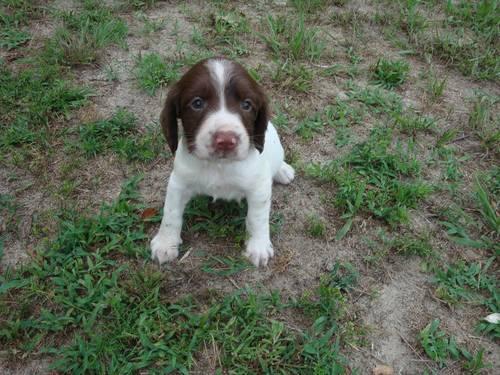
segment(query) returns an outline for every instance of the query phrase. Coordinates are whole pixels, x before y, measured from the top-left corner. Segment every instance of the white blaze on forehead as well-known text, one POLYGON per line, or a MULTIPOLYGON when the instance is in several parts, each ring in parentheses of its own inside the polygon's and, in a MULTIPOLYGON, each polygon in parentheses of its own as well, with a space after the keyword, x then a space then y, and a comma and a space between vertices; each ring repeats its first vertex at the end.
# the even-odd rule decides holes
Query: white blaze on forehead
POLYGON ((202 159, 218 158, 217 150, 215 150, 213 143, 213 137, 216 132, 221 131, 230 131, 234 133, 238 139, 238 144, 233 153, 232 158, 238 160, 242 160, 247 157, 249 151, 250 141, 247 131, 244 126, 240 116, 237 112, 229 111, 226 105, 225 94, 225 88, 231 75, 232 67, 230 61, 221 59, 211 59, 206 62, 206 66, 209 72, 212 83, 217 93, 218 103, 215 110, 207 115, 200 127, 196 136, 194 154, 202 159))
POLYGON ((207 65, 210 75, 213 80, 219 97, 221 102, 221 108, 225 108, 225 103, 224 90, 229 76, 230 70, 230 62, 226 60, 216 59, 208 60, 207 65))

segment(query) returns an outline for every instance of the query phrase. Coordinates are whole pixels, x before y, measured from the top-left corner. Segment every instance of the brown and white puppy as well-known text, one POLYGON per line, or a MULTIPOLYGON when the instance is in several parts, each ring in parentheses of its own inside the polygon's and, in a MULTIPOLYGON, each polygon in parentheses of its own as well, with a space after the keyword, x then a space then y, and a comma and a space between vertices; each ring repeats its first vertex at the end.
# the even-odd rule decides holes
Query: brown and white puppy
POLYGON ((283 184, 289 184, 294 178, 294 169, 284 161, 284 152, 274 126, 270 123, 267 99, 262 89, 251 77, 239 63, 223 58, 212 58, 201 61, 191 68, 170 90, 160 118, 162 129, 171 150, 175 154, 174 167, 169 179, 162 222, 158 232, 151 242, 152 257, 162 263, 176 258, 181 240, 182 217, 185 206, 193 196, 202 194, 229 200, 246 198, 248 203, 246 226, 249 234, 245 254, 256 266, 265 265, 273 254, 273 248, 270 240, 269 225, 272 185, 273 180, 283 184), (183 128, 180 136, 178 118, 183 128))

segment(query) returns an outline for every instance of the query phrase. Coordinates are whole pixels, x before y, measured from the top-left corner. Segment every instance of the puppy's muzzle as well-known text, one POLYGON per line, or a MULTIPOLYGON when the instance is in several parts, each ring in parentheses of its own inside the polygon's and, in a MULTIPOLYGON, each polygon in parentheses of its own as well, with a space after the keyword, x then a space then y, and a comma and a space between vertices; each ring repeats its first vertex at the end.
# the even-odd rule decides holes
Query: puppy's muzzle
POLYGON ((217 131, 213 136, 213 146, 216 151, 225 153, 230 152, 235 150, 239 143, 239 137, 235 132, 231 131, 217 131))

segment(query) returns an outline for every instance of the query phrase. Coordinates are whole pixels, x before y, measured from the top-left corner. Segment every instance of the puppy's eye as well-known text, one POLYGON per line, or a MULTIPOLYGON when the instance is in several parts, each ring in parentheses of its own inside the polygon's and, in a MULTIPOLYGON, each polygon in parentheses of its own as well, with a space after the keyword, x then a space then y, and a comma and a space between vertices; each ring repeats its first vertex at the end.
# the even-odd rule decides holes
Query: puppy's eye
POLYGON ((199 110, 203 109, 205 105, 205 101, 201 98, 200 97, 196 97, 192 100, 191 105, 191 107, 195 110, 199 110))
POLYGON ((252 104, 250 100, 248 99, 244 99, 240 104, 242 110, 246 111, 250 111, 252 108, 252 104))

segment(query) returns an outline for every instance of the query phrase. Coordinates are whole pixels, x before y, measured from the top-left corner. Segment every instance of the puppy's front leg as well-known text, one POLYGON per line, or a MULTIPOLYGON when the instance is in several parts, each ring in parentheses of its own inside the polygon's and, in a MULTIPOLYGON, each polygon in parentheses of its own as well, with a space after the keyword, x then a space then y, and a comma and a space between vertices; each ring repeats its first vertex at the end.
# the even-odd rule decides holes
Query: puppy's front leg
POLYGON ((273 248, 270 239, 269 221, 271 202, 271 190, 272 182, 270 181, 267 187, 259 191, 252 192, 247 195, 248 208, 248 212, 246 220, 246 225, 249 236, 246 248, 245 256, 256 266, 263 265, 267 265, 268 261, 273 255, 273 248))
POLYGON ((165 201, 162 221, 158 232, 151 242, 152 260, 157 259, 160 264, 177 258, 178 254, 178 246, 182 243, 181 234, 183 214, 185 206, 191 198, 192 194, 176 176, 175 173, 172 173, 169 180, 165 201))

